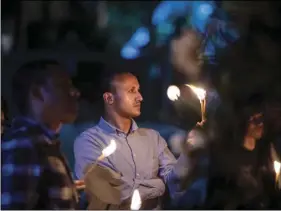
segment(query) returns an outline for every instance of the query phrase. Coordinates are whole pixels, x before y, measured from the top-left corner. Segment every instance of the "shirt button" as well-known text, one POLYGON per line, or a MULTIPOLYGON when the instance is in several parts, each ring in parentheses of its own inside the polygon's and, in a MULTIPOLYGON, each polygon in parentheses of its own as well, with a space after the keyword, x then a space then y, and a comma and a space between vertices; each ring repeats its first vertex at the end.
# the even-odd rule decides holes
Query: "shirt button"
POLYGON ((137 173, 138 178, 139 176, 141 175, 137 173))
POLYGON ((134 157, 136 157, 136 154, 133 154, 134 157))

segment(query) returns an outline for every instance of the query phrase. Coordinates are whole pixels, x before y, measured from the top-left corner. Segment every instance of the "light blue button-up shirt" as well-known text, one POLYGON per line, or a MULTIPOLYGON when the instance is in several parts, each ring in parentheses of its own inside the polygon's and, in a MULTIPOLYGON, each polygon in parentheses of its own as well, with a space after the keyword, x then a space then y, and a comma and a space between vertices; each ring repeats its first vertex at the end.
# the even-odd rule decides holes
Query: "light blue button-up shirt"
POLYGON ((164 194, 165 190, 165 183, 168 184, 170 191, 177 192, 177 185, 170 186, 170 182, 186 174, 187 166, 187 161, 186 156, 180 156, 178 162, 168 148, 166 142, 157 131, 150 129, 139 128, 133 120, 130 132, 127 134, 121 131, 103 119, 101 117, 99 124, 85 131, 77 137, 74 144, 75 164, 75 171, 76 175, 79 179, 83 178, 85 168, 96 161, 101 154, 103 149, 110 144, 111 139, 115 139, 117 146, 116 151, 111 155, 99 163, 102 165, 110 168, 122 174, 122 179, 125 183, 122 189, 122 199, 124 200, 132 196, 132 193, 135 188, 138 188, 143 199, 155 198, 164 194))

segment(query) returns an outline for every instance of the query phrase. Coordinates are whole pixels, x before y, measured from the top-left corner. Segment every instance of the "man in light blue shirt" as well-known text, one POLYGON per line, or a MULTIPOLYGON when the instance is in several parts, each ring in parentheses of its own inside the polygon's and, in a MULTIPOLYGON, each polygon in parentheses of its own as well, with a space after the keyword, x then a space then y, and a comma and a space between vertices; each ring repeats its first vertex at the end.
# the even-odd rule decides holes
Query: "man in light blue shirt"
MULTIPOLYGON (((151 129, 139 128, 132 118, 136 117, 140 115, 141 103, 143 99, 139 90, 139 83, 136 77, 129 73, 116 73, 108 77, 104 83, 103 97, 105 108, 105 114, 97 125, 83 132, 76 140, 74 145, 75 163, 75 171, 76 175, 79 179, 83 179, 87 167, 95 162, 101 154, 103 149, 110 144, 111 139, 115 139, 117 146, 116 151, 98 164, 120 174, 122 182, 121 191, 121 202, 128 201, 132 196, 134 189, 138 188, 143 202, 148 201, 149 206, 143 206, 142 208, 154 209, 159 207, 158 199, 165 193, 165 183, 169 188, 170 194, 175 197, 177 193, 181 191, 179 181, 189 175, 191 171, 191 165, 187 155, 183 153, 177 161, 168 148, 165 140, 161 137, 159 133, 151 129)), ((100 192, 105 190, 96 190, 100 192)))

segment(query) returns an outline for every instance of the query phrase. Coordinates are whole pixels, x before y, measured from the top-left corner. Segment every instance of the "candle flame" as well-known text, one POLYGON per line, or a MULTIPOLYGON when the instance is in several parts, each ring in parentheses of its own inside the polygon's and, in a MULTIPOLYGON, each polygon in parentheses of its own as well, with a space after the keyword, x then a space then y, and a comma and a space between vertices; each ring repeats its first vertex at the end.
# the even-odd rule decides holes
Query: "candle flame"
POLYGON ((200 101, 204 100, 206 96, 206 91, 204 89, 193 86, 194 85, 184 84, 187 86, 195 93, 200 101))
POLYGON ((173 101, 177 100, 180 96, 180 90, 177 86, 173 85, 171 86, 169 86, 167 90, 167 95, 170 100, 173 101))
POLYGON ((130 208, 132 209, 130 210, 139 210, 141 206, 142 203, 139 191, 137 188, 136 190, 134 190, 133 194, 130 208))
POLYGON ((281 163, 277 161, 274 161, 274 169, 276 174, 279 174, 280 172, 281 167, 281 163))
POLYGON ((115 152, 117 146, 116 145, 116 144, 115 140, 112 139, 110 143, 107 147, 102 150, 102 154, 104 157, 108 157, 110 155, 115 152))

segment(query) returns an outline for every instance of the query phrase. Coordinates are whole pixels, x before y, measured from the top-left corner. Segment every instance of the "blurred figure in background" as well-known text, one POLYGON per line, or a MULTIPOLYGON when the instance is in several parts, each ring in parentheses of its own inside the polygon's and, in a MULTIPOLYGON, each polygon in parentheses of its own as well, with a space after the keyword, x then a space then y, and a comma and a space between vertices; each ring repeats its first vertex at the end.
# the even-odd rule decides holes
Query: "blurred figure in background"
POLYGON ((224 147, 213 149, 210 170, 210 178, 208 191, 207 204, 207 209, 277 209, 279 205, 277 204, 275 186, 275 174, 273 166, 273 161, 271 153, 271 144, 264 134, 266 130, 264 118, 264 110, 262 102, 255 102, 250 105, 245 104, 242 110, 241 115, 237 115, 237 121, 233 125, 233 138, 230 132, 227 137, 220 137, 228 141, 224 147))
POLYGON ((61 125, 65 123, 70 123, 75 120, 78 109, 77 105, 78 91, 74 88, 68 75, 56 61, 36 61, 27 64, 20 68, 14 75, 12 85, 13 97, 21 115, 13 120, 11 128, 4 133, 1 149, 2 154, 1 167, 1 181, 2 185, 1 194, 1 209, 75 209, 77 201, 77 193, 66 161, 60 150, 60 143, 57 139, 61 125))

